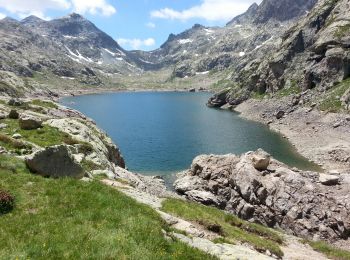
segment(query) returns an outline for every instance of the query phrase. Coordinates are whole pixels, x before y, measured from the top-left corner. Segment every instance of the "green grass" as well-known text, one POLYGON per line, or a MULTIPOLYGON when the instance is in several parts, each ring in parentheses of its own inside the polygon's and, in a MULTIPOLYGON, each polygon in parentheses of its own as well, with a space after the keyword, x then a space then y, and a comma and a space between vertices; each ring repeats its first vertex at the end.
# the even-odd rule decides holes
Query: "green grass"
POLYGON ((81 163, 81 165, 85 171, 91 172, 95 170, 99 170, 104 167, 102 167, 89 160, 87 160, 84 158, 81 163))
POLYGON ((332 259, 341 260, 350 260, 350 251, 348 251, 333 247, 326 243, 322 241, 314 241, 304 240, 303 242, 308 244, 316 251, 320 252, 324 254, 328 257, 332 259))
POLYGON ((46 108, 52 108, 56 109, 59 107, 54 103, 49 101, 45 101, 36 99, 34 100, 33 101, 32 99, 31 104, 39 106, 46 108))
POLYGON ((276 94, 277 97, 283 97, 292 95, 301 93, 301 89, 300 88, 295 80, 292 80, 291 82, 291 86, 288 88, 284 88, 277 91, 276 94))
POLYGON ((19 153, 21 149, 31 149, 31 146, 30 146, 19 140, 17 140, 5 134, 1 133, 0 134, 0 146, 1 146, 10 151, 12 151, 18 153, 19 153))
POLYGON ((167 212, 190 221, 196 222, 208 227, 215 225, 219 226, 220 230, 219 234, 223 236, 224 240, 233 242, 237 241, 250 244, 257 250, 261 252, 269 251, 277 256, 282 257, 283 253, 279 246, 279 245, 283 243, 283 239, 281 235, 274 230, 255 224, 244 221, 235 216, 226 213, 218 209, 201 205, 196 203, 175 199, 169 199, 163 200, 162 209, 167 212))
POLYGON ((349 34, 350 32, 350 24, 347 24, 343 26, 339 26, 336 33, 335 32, 335 36, 339 39, 340 39, 345 36, 349 34))
POLYGON ((251 98, 259 100, 263 100, 265 97, 269 97, 271 95, 266 93, 261 94, 257 92, 252 92, 251 97, 251 98))
POLYGON ((343 110, 343 106, 341 101, 339 100, 350 87, 350 78, 348 78, 340 83, 336 86, 327 92, 325 97, 323 99, 319 105, 319 109, 323 111, 332 112, 339 112, 343 110))
POLYGON ((39 129, 33 130, 24 130, 20 129, 19 125, 19 121, 14 119, 5 119, 0 121, 0 123, 4 123, 8 125, 8 127, 0 130, 0 133, 5 134, 11 136, 15 133, 18 133, 22 135, 22 139, 40 146, 43 147, 62 144, 62 143, 71 144, 75 144, 80 143, 70 137, 69 134, 62 132, 56 128, 46 125, 39 129))
POLYGON ((7 214, 0 216, 0 259, 156 259, 215 259, 215 258, 175 240, 170 242, 163 237, 162 229, 167 229, 166 225, 155 211, 147 206, 136 202, 113 188, 104 185, 97 181, 87 182, 70 179, 51 179, 29 174, 23 162, 12 157, 0 155, 0 188, 11 192, 16 198, 14 210, 7 214))
POLYGON ((217 83, 212 84, 211 88, 216 89, 221 89, 232 88, 236 87, 236 85, 232 80, 228 79, 222 79, 216 82, 217 83))
MULTIPOLYGON (((278 90, 275 94, 277 98, 280 98, 292 95, 301 93, 301 89, 300 88, 295 80, 293 80, 291 81, 291 85, 289 88, 285 88, 278 90)), ((268 93, 263 93, 261 94, 257 92, 252 92, 251 97, 251 98, 259 100, 263 100, 265 97, 269 97, 272 95, 268 93)))

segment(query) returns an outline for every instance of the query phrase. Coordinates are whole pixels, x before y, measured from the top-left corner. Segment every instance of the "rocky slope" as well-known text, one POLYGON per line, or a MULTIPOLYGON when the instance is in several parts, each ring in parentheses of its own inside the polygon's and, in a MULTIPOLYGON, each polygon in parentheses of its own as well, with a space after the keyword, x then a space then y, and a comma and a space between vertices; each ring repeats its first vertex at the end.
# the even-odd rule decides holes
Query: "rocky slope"
POLYGON ((349 9, 349 2, 345 0, 338 0, 330 1, 320 0, 307 16, 301 19, 283 34, 281 44, 271 52, 267 53, 263 59, 253 59, 240 70, 236 69, 231 78, 235 85, 220 97, 214 96, 212 106, 221 105, 221 102, 235 105, 252 96, 252 92, 262 95, 266 93, 273 95, 282 89, 292 92, 287 94, 291 94, 311 89, 313 94, 309 102, 316 104, 320 109, 324 109, 322 103, 325 99, 334 104, 330 109, 346 109, 349 103, 349 92, 348 87, 340 84, 350 76, 349 65, 349 22, 347 16, 349 9))
POLYGON ((306 172, 291 168, 273 159, 261 149, 256 152, 250 152, 241 156, 230 155, 222 156, 207 155, 198 156, 193 162, 190 169, 180 174, 174 186, 177 192, 183 195, 188 199, 208 205, 212 205, 237 215, 244 219, 269 226, 283 229, 295 235, 316 239, 326 239, 331 240, 348 239, 350 234, 349 203, 349 188, 350 180, 348 175, 326 174, 311 172, 306 172))
POLYGON ((130 64, 131 60, 127 52, 120 47, 119 44, 108 35, 99 29, 92 23, 79 14, 73 13, 65 17, 49 21, 45 21, 33 16, 28 17, 19 22, 28 28, 32 31, 42 36, 53 40, 65 49, 65 55, 75 62, 86 64, 87 66, 98 67, 97 65, 103 65, 99 67, 107 71, 109 67, 112 67, 115 72, 127 72, 134 71, 134 65, 130 64), (129 71, 125 70, 125 66, 129 71))
POLYGON ((81 16, 73 13, 65 17, 49 21, 45 21, 32 15, 20 21, 9 18, 0 19, 0 75, 2 83, 0 91, 6 94, 12 94, 16 89, 25 87, 27 93, 35 92, 37 88, 39 93, 48 88, 52 91, 60 90, 63 81, 73 89, 91 86, 98 88, 111 85, 109 83, 114 75, 138 74, 142 69, 135 64, 136 60, 118 45, 118 43, 88 20, 81 16), (14 80, 18 82, 22 80, 26 82, 25 86, 18 86, 14 80))

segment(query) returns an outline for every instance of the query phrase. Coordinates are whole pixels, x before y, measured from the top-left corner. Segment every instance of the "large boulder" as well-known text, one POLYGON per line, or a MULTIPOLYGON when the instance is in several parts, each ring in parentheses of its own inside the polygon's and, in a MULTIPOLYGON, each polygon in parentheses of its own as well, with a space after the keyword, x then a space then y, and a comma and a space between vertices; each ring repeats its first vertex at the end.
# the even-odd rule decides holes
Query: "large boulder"
POLYGON ((22 116, 19 120, 19 125, 21 129, 26 130, 32 130, 37 129, 42 127, 42 123, 41 119, 36 118, 27 116, 23 117, 22 116))
POLYGON ((63 177, 82 178, 85 174, 84 170, 80 164, 76 162, 73 156, 70 151, 69 147, 65 145, 54 146, 48 147, 33 154, 27 157, 25 161, 28 168, 34 173, 41 175, 45 177, 49 177, 58 178, 63 177))
POLYGON ((257 152, 252 155, 252 160, 254 168, 260 171, 268 170, 267 169, 270 163, 271 156, 267 153, 260 149, 257 152))
POLYGON ((297 170, 275 160, 262 150, 244 154, 240 157, 233 155, 218 156, 214 155, 202 155, 195 158, 190 169, 180 174, 174 185, 176 191, 188 199, 197 202, 218 207, 249 221, 276 228, 280 228, 292 234, 313 239, 326 239, 330 240, 345 239, 350 238, 350 186, 344 181, 346 176, 338 175, 327 175, 314 172, 297 170), (330 185, 338 185, 336 187, 330 185))
POLYGON ((324 185, 332 186, 333 185, 337 185, 339 182, 339 178, 340 180, 339 176, 326 174, 320 174, 319 179, 320 183, 324 185))
POLYGON ((10 119, 18 119, 19 117, 19 112, 18 114, 17 110, 13 110, 15 109, 11 110, 8 116, 10 119))
POLYGON ((11 99, 8 101, 8 105, 13 106, 20 106, 24 104, 24 102, 18 99, 11 99))
POLYGON ((86 159, 93 162, 94 164, 104 166, 108 166, 110 171, 113 163, 125 169, 125 162, 121 154, 119 149, 108 136, 99 129, 97 127, 94 123, 84 120, 84 121, 73 118, 61 118, 59 119, 52 119, 48 120, 43 123, 53 127, 57 128, 63 132, 69 134, 76 140, 83 143, 89 143, 93 148, 92 152, 86 154, 86 159))

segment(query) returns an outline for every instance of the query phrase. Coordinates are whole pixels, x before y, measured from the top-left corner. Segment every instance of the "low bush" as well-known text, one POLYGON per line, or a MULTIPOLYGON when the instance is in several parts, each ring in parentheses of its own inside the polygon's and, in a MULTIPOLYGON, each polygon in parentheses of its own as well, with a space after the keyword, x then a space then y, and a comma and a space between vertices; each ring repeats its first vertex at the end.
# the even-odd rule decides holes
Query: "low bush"
POLYGON ((15 200, 14 197, 10 193, 6 191, 0 190, 0 215, 5 214, 9 212, 13 209, 15 200))

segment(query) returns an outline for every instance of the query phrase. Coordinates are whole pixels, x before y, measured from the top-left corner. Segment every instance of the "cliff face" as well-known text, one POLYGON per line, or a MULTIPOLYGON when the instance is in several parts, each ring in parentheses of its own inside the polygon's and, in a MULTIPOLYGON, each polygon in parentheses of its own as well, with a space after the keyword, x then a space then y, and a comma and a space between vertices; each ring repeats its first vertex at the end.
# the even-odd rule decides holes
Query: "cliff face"
POLYGON ((350 24, 347 17, 349 10, 349 2, 345 0, 340 1, 320 1, 313 11, 283 36, 284 41, 278 51, 271 59, 268 63, 268 67, 262 68, 266 71, 264 76, 267 80, 267 89, 272 91, 281 88, 288 79, 295 78, 300 84, 303 90, 310 89, 316 87, 322 90, 326 90, 350 76, 350 54, 349 50, 350 44, 349 40, 350 34, 350 24))
POLYGON ((317 1, 318 0, 297 0, 293 1, 285 0, 264 0, 260 5, 253 19, 254 23, 264 23, 271 19, 279 21, 284 21, 292 19, 296 17, 301 17, 311 9, 313 8, 317 1))
POLYGON ((226 95, 225 101, 233 105, 235 105, 252 96, 252 91, 262 95, 266 93, 272 95, 282 89, 301 91, 311 90, 313 94, 313 99, 309 102, 314 102, 320 108, 324 107, 324 99, 337 104, 337 109, 341 108, 346 109, 349 103, 349 95, 348 91, 349 87, 345 80, 350 76, 350 57, 349 51, 350 25, 347 17, 350 9, 348 0, 322 1, 318 2, 309 14, 285 32, 280 45, 268 52, 264 58, 257 58, 246 64, 242 70, 237 70, 232 74, 232 79, 238 86, 226 95), (333 92, 337 92, 336 96, 333 92))

